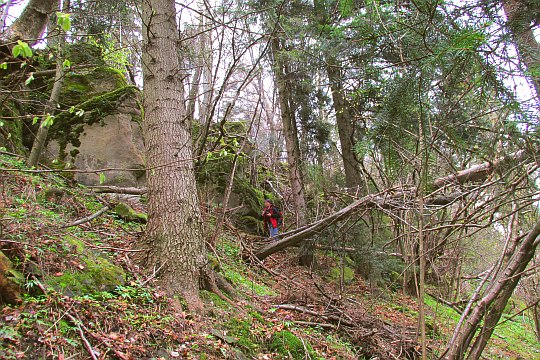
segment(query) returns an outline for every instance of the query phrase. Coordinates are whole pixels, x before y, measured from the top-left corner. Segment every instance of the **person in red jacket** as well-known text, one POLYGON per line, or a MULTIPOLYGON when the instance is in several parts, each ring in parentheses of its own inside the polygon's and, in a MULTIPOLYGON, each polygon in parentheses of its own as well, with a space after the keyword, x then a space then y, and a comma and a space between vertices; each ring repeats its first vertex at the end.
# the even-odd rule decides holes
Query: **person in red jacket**
POLYGON ((264 208, 262 212, 265 228, 269 229, 270 238, 277 237, 279 230, 282 220, 282 216, 280 211, 274 205, 270 199, 266 199, 264 202, 264 208))

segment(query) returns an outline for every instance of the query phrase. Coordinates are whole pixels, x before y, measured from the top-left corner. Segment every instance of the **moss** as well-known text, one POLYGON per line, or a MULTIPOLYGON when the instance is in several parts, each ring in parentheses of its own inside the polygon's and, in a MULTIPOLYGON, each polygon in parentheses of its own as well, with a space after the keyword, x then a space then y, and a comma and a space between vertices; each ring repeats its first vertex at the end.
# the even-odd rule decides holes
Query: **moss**
POLYGON ((115 90, 95 96, 88 100, 78 104, 74 108, 75 111, 65 111, 57 115, 53 124, 50 129, 50 138, 58 141, 60 146, 61 160, 66 157, 65 150, 68 144, 76 147, 80 146, 79 137, 84 129, 84 125, 92 125, 102 120, 106 116, 118 112, 118 105, 126 96, 138 94, 139 90, 134 86, 125 86, 115 90), (84 113, 81 116, 77 115, 81 109, 84 113))
POLYGON ((131 222, 137 222, 146 223, 148 218, 146 213, 138 212, 136 211, 128 205, 124 203, 118 203, 115 207, 113 211, 121 218, 126 221, 131 222))
MULTIPOLYGON (((354 271, 353 269, 347 266, 343 266, 343 279, 346 284, 351 284, 355 277, 354 271)), ((341 268, 339 267, 335 267, 330 269, 329 276, 331 279, 339 282, 342 275, 341 274, 341 268)))
POLYGON ((109 82, 114 79, 114 86, 117 88, 121 88, 127 86, 128 84, 124 74, 119 70, 114 68, 108 67, 98 67, 93 70, 92 75, 93 79, 102 82, 109 82))
POLYGON ((0 147, 4 147, 12 152, 23 154, 25 149, 23 143, 23 121, 15 118, 20 117, 20 113, 12 102, 6 101, 0 111, 0 119, 4 118, 5 120, 0 121, 0 147))
POLYGON ((222 272, 225 278, 237 287, 238 286, 242 286, 246 290, 251 291, 259 296, 273 295, 275 294, 273 290, 265 285, 259 284, 244 276, 238 271, 224 262, 222 272))
POLYGON ((99 255, 86 248, 83 242, 70 236, 65 236, 63 240, 67 246, 71 248, 73 253, 79 254, 80 266, 77 270, 73 269, 68 270, 57 276, 49 276, 44 279, 46 284, 56 290, 68 295, 80 295, 93 294, 105 291, 112 291, 119 285, 125 284, 125 273, 121 268, 115 265, 104 255, 99 255))
POLYGON ((261 341, 257 338, 256 334, 251 331, 252 323, 250 319, 245 319, 232 318, 226 323, 226 327, 229 329, 229 335, 234 337, 238 339, 236 344, 242 347, 247 350, 251 353, 254 354, 258 352, 260 348, 261 341))
POLYGON ((288 330, 284 330, 279 332, 274 333, 271 338, 269 348, 273 351, 277 352, 285 358, 299 359, 310 358, 312 359, 319 358, 310 344, 306 341, 299 338, 288 330))
POLYGON ((203 301, 208 304, 210 304, 219 308, 228 310, 231 309, 231 305, 227 302, 222 299, 216 294, 205 290, 201 290, 200 292, 200 296, 203 301))
POLYGON ((124 75, 116 69, 107 67, 97 67, 88 72, 80 73, 68 73, 65 78, 60 96, 63 104, 70 106, 76 105, 96 96, 118 89, 125 87, 128 85, 124 75))

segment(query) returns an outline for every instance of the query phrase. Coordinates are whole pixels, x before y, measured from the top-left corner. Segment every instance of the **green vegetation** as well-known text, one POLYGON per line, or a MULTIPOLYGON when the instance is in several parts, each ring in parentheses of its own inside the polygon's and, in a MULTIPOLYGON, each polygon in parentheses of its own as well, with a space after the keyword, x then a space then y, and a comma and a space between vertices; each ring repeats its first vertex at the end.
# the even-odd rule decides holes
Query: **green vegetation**
POLYGON ((136 211, 128 205, 124 203, 120 202, 115 206, 113 211, 121 218, 128 222, 139 222, 146 223, 148 218, 147 214, 140 212, 136 211))
MULTIPOLYGON (((533 332, 533 320, 523 314, 510 319, 512 320, 501 319, 485 353, 486 357, 496 359, 514 358, 512 356, 519 354, 519 358, 535 359, 540 358, 540 346, 533 332)), ((425 302, 430 308, 432 313, 428 318, 428 322, 432 338, 445 338, 450 335, 453 328, 460 318, 460 314, 453 309, 443 304, 438 303, 431 296, 426 296, 425 302), (441 334, 434 330, 440 327, 441 334)))
POLYGON ((304 359, 308 357, 312 359, 320 359, 314 351, 310 344, 306 341, 298 337, 291 332, 286 330, 274 333, 270 341, 270 348, 283 356, 284 359, 292 358, 293 359, 304 359))

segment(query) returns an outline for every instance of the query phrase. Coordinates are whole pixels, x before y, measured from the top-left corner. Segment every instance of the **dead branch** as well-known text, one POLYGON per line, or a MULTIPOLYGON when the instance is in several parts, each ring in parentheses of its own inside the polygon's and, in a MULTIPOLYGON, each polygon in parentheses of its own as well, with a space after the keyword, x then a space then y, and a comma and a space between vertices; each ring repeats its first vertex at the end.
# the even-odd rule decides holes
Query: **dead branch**
MULTIPOLYGON (((368 195, 356 201, 326 218, 321 219, 302 228, 281 235, 281 240, 269 243, 254 251, 256 257, 262 260, 268 256, 285 248, 296 245, 305 239, 314 235, 326 228, 336 223, 345 219, 362 210, 371 209, 375 210, 394 209, 400 209, 406 207, 414 207, 414 192, 398 192, 390 190, 379 194, 368 195)), ((438 197, 431 199, 427 199, 425 203, 428 204, 434 203, 447 205, 449 203, 442 200, 438 197)), ((447 201, 453 201, 460 197, 459 193, 454 195, 445 197, 447 201)))
POLYGON ((88 188, 92 189, 94 192, 99 193, 112 193, 121 194, 138 195, 142 195, 146 194, 147 190, 146 188, 125 187, 111 186, 103 186, 99 185, 101 186, 89 186, 88 188))
POLYGON ((110 209, 109 206, 106 206, 101 209, 95 213, 91 215, 73 222, 69 224, 63 226, 60 228, 65 228, 77 226, 84 223, 88 222, 98 217, 110 209))
POLYGON ((488 175, 512 162, 518 162, 523 160, 531 154, 523 149, 517 152, 501 158, 479 164, 458 172, 457 173, 436 179, 433 184, 435 188, 440 188, 448 184, 463 184, 467 182, 478 181, 486 179, 488 175))
POLYGON ((85 348, 93 360, 98 360, 93 349, 91 345, 85 336, 84 332, 80 325, 80 321, 78 320, 74 317, 68 312, 66 312, 65 315, 72 323, 77 329, 80 337, 83 342, 85 348))
POLYGON ((321 314, 314 311, 308 309, 304 307, 291 304, 283 304, 279 305, 272 305, 272 307, 279 309, 296 311, 324 319, 328 321, 334 322, 340 325, 344 325, 350 327, 356 327, 356 324, 341 317, 332 315, 321 314))

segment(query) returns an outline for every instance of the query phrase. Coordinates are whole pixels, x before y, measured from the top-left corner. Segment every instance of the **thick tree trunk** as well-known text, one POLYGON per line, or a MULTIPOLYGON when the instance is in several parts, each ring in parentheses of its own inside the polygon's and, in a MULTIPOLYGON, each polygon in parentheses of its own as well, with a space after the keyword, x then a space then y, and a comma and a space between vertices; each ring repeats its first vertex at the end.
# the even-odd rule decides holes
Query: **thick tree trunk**
MULTIPOLYGON (((279 38, 275 37, 272 41, 271 46, 275 76, 281 113, 282 121, 287 153, 289 178, 292 193, 294 208, 296 213, 296 217, 297 228, 305 225, 307 221, 303 179, 301 166, 301 160, 298 133, 294 112, 290 104, 291 93, 287 78, 289 74, 287 63, 280 56, 281 46, 279 38)), ((310 242, 306 242, 300 249, 300 263, 305 266, 311 266, 313 263, 313 247, 310 242)))
POLYGON ((202 305, 198 297, 199 279, 206 260, 202 226, 193 168, 191 130, 182 99, 182 85, 179 77, 178 38, 175 4, 174 0, 144 0, 142 5, 143 45, 144 107, 145 111, 144 130, 147 167, 148 211, 148 223, 145 237, 138 246, 148 250, 139 260, 146 270, 155 273, 161 287, 171 296, 182 295, 191 307, 198 308, 202 305))
POLYGON ((16 21, 2 34, 2 42, 15 42, 18 40, 24 40, 31 46, 37 43, 40 39, 42 34, 46 27, 49 14, 51 14, 57 6, 59 2, 58 0, 30 0, 30 1, 16 21))
POLYGON ((519 56, 529 74, 528 75, 532 82, 535 89, 538 101, 540 101, 540 76, 538 72, 540 68, 540 44, 536 39, 532 29, 533 12, 538 10, 529 8, 522 2, 518 0, 503 0, 503 6, 508 22, 508 26, 511 32, 518 50, 519 56))
POLYGON ((341 156, 343 160, 345 176, 347 188, 354 191, 361 189, 360 194, 366 193, 362 179, 360 166, 354 152, 354 148, 355 144, 354 135, 353 117, 350 105, 345 96, 340 73, 340 69, 337 65, 334 59, 328 58, 327 73, 332 93, 332 97, 336 119, 341 148, 341 156))

